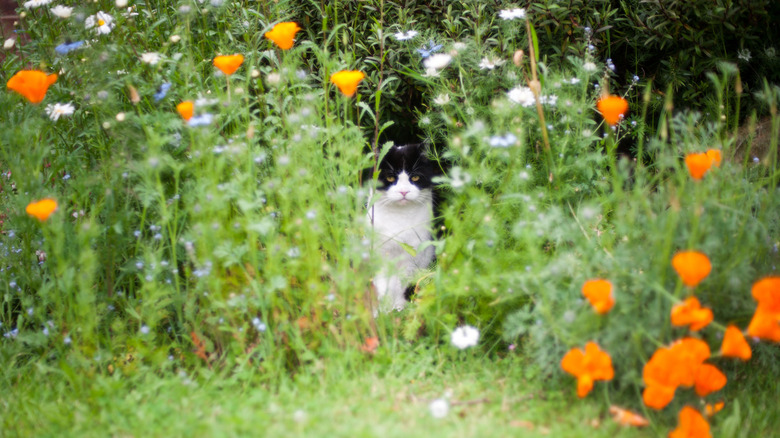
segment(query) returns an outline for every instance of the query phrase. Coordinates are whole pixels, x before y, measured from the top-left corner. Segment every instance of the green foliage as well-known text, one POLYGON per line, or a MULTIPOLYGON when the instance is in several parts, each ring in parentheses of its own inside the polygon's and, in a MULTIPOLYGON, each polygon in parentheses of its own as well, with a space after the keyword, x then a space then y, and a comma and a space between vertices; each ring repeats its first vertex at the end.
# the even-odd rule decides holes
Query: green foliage
MULTIPOLYGON (((779 218, 777 153, 758 163, 734 160, 735 140, 738 70, 725 62, 733 33, 745 31, 746 22, 712 32, 723 12, 717 8, 691 24, 658 20, 656 7, 685 18, 683 3, 537 2, 527 6, 528 19, 502 20, 498 12, 518 5, 502 2, 377 2, 135 3, 127 13, 108 4, 77 5, 73 19, 61 20, 43 8, 30 9, 21 24, 31 39, 5 56, 2 80, 31 65, 61 75, 41 105, 32 105, 10 91, 0 93, 0 150, 2 230, 0 361, 8 370, 3 385, 38 366, 67 374, 135 376, 144 371, 212 370, 272 382, 320 367, 334 356, 352 366, 365 361, 364 340, 378 336, 384 349, 398 342, 413 344, 433 362, 462 360, 448 339, 453 328, 466 323, 480 328, 485 362, 506 354, 509 344, 519 343, 547 375, 563 376, 557 367, 564 352, 594 339, 613 356, 617 377, 610 386, 627 405, 640 405, 641 368, 655 349, 687 333, 669 326, 670 307, 688 294, 669 265, 675 251, 691 248, 707 253, 715 269, 695 291, 718 321, 700 334, 715 349, 726 322, 745 328, 756 305, 748 292, 753 281, 775 271, 779 218), (362 170, 371 168, 389 143, 424 138, 441 167, 435 265, 417 277, 415 299, 403 313, 373 316, 371 278, 382 263, 372 255, 371 230, 365 215, 373 181, 361 181, 362 170), (602 88, 620 89, 633 98, 631 115, 613 130, 593 110, 602 88), (608 316, 595 315, 581 297, 582 282, 599 276, 614 283, 617 305, 608 316), (697 182, 689 177, 682 156, 712 148, 723 150, 724 162, 697 182), (291 51, 281 51, 262 36, 275 23, 294 19, 302 28, 291 51), (349 68, 367 73, 355 98, 343 97, 329 81, 331 74, 349 68), (106 36, 84 28, 81 20, 102 8, 111 11, 117 26, 106 36), (25 205, 44 196, 58 200, 59 211, 42 223, 25 214, 25 205), (244 64, 233 76, 215 75, 214 55, 243 53, 244 64), (661 54, 670 49, 668 37, 654 38, 651 28, 694 46, 668 65, 661 54), (202 126, 191 126, 176 113, 176 105, 194 100, 196 118, 211 116, 202 126), (72 101, 77 111, 54 122, 46 116, 45 105, 72 101), (60 56, 53 49, 69 38, 89 41, 84 47, 60 56), (619 143, 636 140, 639 162, 617 153, 619 143), (705 89, 710 112, 675 111, 673 106, 695 107, 705 89), (424 65, 425 51, 449 55, 438 69, 424 65), (631 78, 642 66, 658 81, 631 78), (159 63, 140 62, 143 53, 160 53, 159 63), (609 49, 616 65, 616 73, 601 58, 609 49), (669 72, 682 67, 697 84, 669 72), (394 34, 412 30, 420 33, 408 40, 394 34), (717 54, 701 45, 722 42, 717 54), (709 61, 692 62, 691 51, 709 61)), ((735 366, 728 372, 754 384, 760 372, 775 372, 777 351, 758 344, 751 374, 735 366)), ((757 1, 727 12, 764 21, 771 5, 757 1)), ((760 96, 774 115, 780 93, 769 81, 760 96)), ((747 35, 743 44, 760 44, 747 35)), ((681 394, 676 405, 692 400, 681 394)))

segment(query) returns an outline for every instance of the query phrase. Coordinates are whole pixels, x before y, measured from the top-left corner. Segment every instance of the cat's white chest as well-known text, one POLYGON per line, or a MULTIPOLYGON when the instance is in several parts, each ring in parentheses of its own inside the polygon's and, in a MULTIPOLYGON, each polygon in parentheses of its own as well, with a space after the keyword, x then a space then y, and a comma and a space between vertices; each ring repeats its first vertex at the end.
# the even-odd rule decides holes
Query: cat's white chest
POLYGON ((409 269, 426 267, 433 259, 432 248, 418 252, 421 243, 430 241, 432 237, 430 228, 432 217, 432 203, 428 202, 400 204, 396 202, 390 203, 379 202, 370 208, 368 214, 377 239, 376 243, 380 254, 385 258, 406 260, 414 264, 409 269), (417 254, 413 257, 404 244, 412 248, 417 254))

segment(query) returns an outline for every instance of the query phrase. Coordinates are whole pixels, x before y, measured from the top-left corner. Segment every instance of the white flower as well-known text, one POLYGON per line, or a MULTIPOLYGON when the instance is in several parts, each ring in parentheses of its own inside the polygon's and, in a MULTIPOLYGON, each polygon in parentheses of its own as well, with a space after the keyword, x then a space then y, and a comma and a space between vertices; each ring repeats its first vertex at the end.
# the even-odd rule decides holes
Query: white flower
POLYGON ((452 61, 452 56, 445 54, 435 54, 425 59, 424 64, 426 70, 431 69, 439 70, 444 68, 452 61))
POLYGON ((46 106, 45 111, 48 115, 52 121, 56 121, 62 116, 69 116, 73 114, 76 108, 70 103, 60 104, 62 103, 55 103, 54 105, 50 104, 46 106))
POLYGON ((434 104, 441 106, 448 104, 450 101, 450 97, 447 93, 442 93, 435 97, 433 101, 434 104))
POLYGON ((115 117, 118 122, 123 122, 126 118, 126 116, 124 112, 118 112, 115 117))
POLYGON ((555 106, 557 102, 557 95, 542 95, 544 96, 540 96, 540 102, 545 105, 555 106))
POLYGON ((507 93, 507 97, 513 102, 517 103, 525 107, 529 107, 535 105, 535 98, 532 90, 528 87, 519 86, 514 88, 507 93))
POLYGON ((508 10, 501 10, 498 16, 504 20, 523 19, 527 16, 526 15, 525 9, 519 8, 508 10))
POLYGON ((464 43, 462 42, 457 42, 453 43, 452 47, 455 51, 460 52, 466 49, 467 47, 468 46, 464 43))
POLYGON ((571 84, 571 85, 575 85, 579 83, 581 79, 574 77, 569 81, 567 82, 571 84))
POLYGON ((180 41, 181 39, 182 38, 178 35, 174 34, 169 37, 169 41, 172 43, 176 43, 180 41))
POLYGON ((72 7, 69 7, 61 5, 57 5, 53 7, 50 10, 54 15, 60 18, 68 18, 72 15, 73 9, 72 7))
POLYGON ((411 31, 395 33, 393 36, 397 41, 403 41, 411 39, 418 35, 418 32, 414 30, 409 30, 411 31))
POLYGON ((440 76, 440 72, 437 69, 433 68, 427 68, 425 74, 422 76, 427 77, 438 77, 440 76))
POLYGON ((30 0, 28 1, 27 1, 23 4, 24 8, 29 9, 37 8, 38 7, 49 4, 53 0, 30 0))
POLYGON ((500 135, 494 135, 488 139, 488 144, 492 147, 498 147, 505 148, 511 146, 516 143, 517 137, 511 133, 508 133, 502 136, 500 135))
POLYGON ((485 57, 481 61, 478 68, 483 69, 492 70, 504 64, 507 61, 500 59, 496 59, 485 57))
POLYGON ((142 62, 147 63, 145 64, 156 65, 162 58, 162 57, 159 53, 153 52, 146 52, 148 53, 143 53, 140 58, 142 62))
POLYGON ((737 52, 738 58, 746 62, 749 62, 752 56, 750 50, 746 49, 742 49, 737 52))
POLYGON ((593 72, 597 70, 597 66, 592 62, 585 62, 583 65, 583 69, 587 72, 593 72))
POLYGON ((5 50, 9 50, 13 48, 15 44, 15 39, 11 38, 8 39, 4 41, 3 47, 5 50))
POLYGON ((117 8, 123 8, 127 6, 128 2, 128 0, 116 0, 115 3, 117 8))
POLYGON ((431 414, 434 418, 441 418, 445 417, 448 413, 449 409, 449 404, 447 400, 442 398, 434 400, 430 403, 429 407, 431 414))
POLYGON ((456 348, 463 349, 475 346, 477 345, 480 333, 478 329, 469 325, 465 325, 455 329, 451 335, 451 342, 456 348))
POLYGON ((97 14, 89 16, 85 21, 85 28, 87 29, 96 28, 97 34, 107 34, 111 32, 115 25, 113 22, 113 17, 110 15, 100 10, 97 14))

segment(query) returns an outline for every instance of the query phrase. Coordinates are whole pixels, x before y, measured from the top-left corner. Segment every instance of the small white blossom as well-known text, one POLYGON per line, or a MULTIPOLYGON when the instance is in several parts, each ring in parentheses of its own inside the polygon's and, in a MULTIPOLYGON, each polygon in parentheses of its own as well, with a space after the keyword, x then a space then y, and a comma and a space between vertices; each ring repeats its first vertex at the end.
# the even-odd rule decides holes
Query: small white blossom
POLYGON ((749 62, 752 56, 750 50, 746 49, 742 49, 737 52, 737 58, 746 62, 749 62))
POLYGON ((150 65, 156 65, 162 58, 162 57, 159 53, 153 52, 147 52, 142 54, 140 58, 142 62, 143 62, 150 65))
POLYGON ((180 41, 181 39, 182 38, 178 35, 174 34, 169 37, 169 41, 172 43, 176 43, 180 41))
POLYGON ((31 0, 27 1, 23 4, 24 8, 28 9, 32 9, 49 4, 53 0, 31 0))
POLYGON ((397 41, 402 41, 409 40, 413 38, 417 35, 418 35, 418 32, 414 30, 409 30, 411 31, 395 33, 393 36, 397 41))
POLYGON ((434 418, 444 418, 448 414, 449 410, 449 404, 447 400, 442 398, 434 400, 430 403, 429 407, 431 414, 434 418))
POLYGON ((115 25, 113 22, 113 17, 110 15, 100 10, 97 14, 89 16, 85 21, 85 28, 88 29, 95 28, 98 34, 107 34, 111 32, 115 25))
POLYGON ((50 104, 46 106, 45 111, 52 121, 56 121, 62 116, 68 116, 73 114, 76 108, 70 103, 60 104, 62 103, 55 103, 54 105, 50 104))
POLYGON ((440 75, 440 71, 434 68, 427 68, 425 74, 422 76, 427 77, 439 77, 440 75))
POLYGON ((74 8, 70 7, 61 5, 57 5, 53 7, 50 10, 54 15, 60 18, 67 18, 71 17, 74 8))
POLYGON ((467 47, 467 45, 465 43, 461 42, 455 42, 452 47, 455 51, 460 52, 466 49, 467 47))
POLYGON ((447 105, 450 101, 450 97, 447 93, 443 93, 441 94, 440 94, 434 98, 433 103, 439 106, 447 105))
POLYGON ((494 135, 488 139, 488 144, 492 147, 498 147, 505 148, 513 145, 517 142, 517 137, 511 133, 508 133, 502 136, 500 135, 494 135))
POLYGON ((451 342, 457 349, 465 349, 471 347, 476 346, 478 342, 480 333, 478 329, 469 325, 465 325, 455 329, 451 335, 451 342))
POLYGON ((424 64, 426 70, 431 69, 440 70, 446 67, 452 60, 452 56, 445 54, 435 54, 425 59, 424 64))
POLYGON ((117 8, 123 8, 127 6, 128 2, 128 0, 116 0, 115 3, 117 8))
POLYGON ((519 8, 515 8, 510 10, 501 10, 498 16, 504 20, 523 19, 526 17, 526 13, 525 9, 519 8))
POLYGON ((5 50, 9 50, 13 48, 15 44, 15 39, 11 38, 8 39, 4 41, 3 47, 5 50))
POLYGON ((115 117, 118 122, 123 122, 126 118, 126 116, 124 112, 118 112, 115 117))
POLYGON ((512 102, 517 103, 525 107, 529 107, 535 105, 535 98, 532 90, 528 87, 519 86, 514 88, 507 92, 507 96, 512 102))
POLYGON ((485 57, 481 61, 478 68, 485 70, 492 70, 503 65, 506 61, 501 59, 497 59, 485 57))
POLYGON ((585 62, 583 65, 583 69, 587 72, 593 72, 597 70, 597 66, 592 62, 585 62))

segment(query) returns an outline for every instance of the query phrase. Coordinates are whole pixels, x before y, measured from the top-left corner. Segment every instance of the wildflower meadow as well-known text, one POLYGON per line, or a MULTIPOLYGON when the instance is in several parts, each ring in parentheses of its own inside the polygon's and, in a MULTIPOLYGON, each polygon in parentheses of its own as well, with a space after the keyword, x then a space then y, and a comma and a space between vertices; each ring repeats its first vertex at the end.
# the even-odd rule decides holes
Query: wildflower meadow
POLYGON ((4 14, 0 104, 0 428, 2 436, 331 436, 780 437, 780 166, 777 159, 780 136, 780 5, 770 0, 613 1, 428 1, 66 0, 21 0, 4 14), (375 200, 379 163, 393 145, 420 143, 437 168, 433 223, 435 261, 409 283, 410 301, 401 311, 378 312, 372 279, 383 267, 367 210, 375 200))

